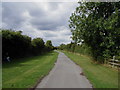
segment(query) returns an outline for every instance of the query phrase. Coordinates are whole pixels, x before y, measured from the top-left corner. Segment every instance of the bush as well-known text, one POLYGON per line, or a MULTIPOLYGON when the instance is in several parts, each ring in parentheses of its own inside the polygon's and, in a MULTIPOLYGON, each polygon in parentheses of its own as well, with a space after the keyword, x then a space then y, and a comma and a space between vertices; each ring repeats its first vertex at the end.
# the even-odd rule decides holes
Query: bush
POLYGON ((32 38, 26 35, 22 35, 22 31, 5 30, 4 30, 2 30, 2 57, 4 62, 8 56, 13 59, 16 58, 18 58, 28 56, 41 54, 49 51, 53 49, 48 50, 48 48, 46 47, 44 42, 42 38, 35 38, 32 40, 30 39, 32 38))

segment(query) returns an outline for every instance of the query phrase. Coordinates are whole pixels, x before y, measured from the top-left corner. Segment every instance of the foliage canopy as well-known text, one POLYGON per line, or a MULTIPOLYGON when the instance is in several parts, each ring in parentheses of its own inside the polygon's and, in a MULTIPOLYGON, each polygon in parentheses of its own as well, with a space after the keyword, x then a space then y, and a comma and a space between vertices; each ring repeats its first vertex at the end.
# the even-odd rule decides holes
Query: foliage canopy
POLYGON ((18 58, 28 56, 37 55, 43 53, 44 53, 51 50, 52 49, 48 49, 45 45, 45 43, 42 38, 34 38, 32 41, 31 37, 30 37, 26 35, 22 35, 22 31, 5 30, 4 30, 0 30, 2 31, 2 57, 5 62, 6 58, 7 56, 8 58, 8 56, 13 59, 14 58, 18 58))
POLYGON ((104 60, 110 58, 115 55, 115 56, 119 56, 120 52, 120 50, 118 50, 120 47, 120 27, 120 2, 79 2, 79 6, 76 9, 74 13, 72 13, 72 14, 69 21, 70 22, 69 26, 71 29, 72 34, 72 38, 75 42, 76 43, 83 42, 90 47, 91 47, 92 57, 93 55, 94 59, 99 61, 102 60, 101 62, 104 62, 104 60))

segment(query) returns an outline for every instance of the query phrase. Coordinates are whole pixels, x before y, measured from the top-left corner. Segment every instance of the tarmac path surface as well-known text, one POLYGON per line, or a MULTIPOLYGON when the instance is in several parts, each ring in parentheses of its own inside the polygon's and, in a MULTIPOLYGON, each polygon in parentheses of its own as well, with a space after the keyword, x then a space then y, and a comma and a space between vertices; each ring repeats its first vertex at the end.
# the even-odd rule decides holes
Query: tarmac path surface
POLYGON ((59 53, 58 58, 56 63, 55 64, 54 68, 53 68, 47 76, 43 78, 39 84, 38 84, 36 88, 92 88, 92 86, 88 80, 85 76, 80 74, 81 72, 82 74, 82 69, 67 57, 64 53, 60 52, 59 53))

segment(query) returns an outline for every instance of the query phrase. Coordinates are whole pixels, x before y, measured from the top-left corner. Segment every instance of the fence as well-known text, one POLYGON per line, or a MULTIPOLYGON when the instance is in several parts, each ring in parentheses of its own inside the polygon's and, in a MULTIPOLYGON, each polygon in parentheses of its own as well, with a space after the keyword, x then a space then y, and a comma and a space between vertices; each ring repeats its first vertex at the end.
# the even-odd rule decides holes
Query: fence
POLYGON ((111 58, 108 62, 108 64, 109 64, 113 67, 118 67, 119 69, 120 65, 120 60, 115 60, 115 56, 114 55, 112 60, 111 58))

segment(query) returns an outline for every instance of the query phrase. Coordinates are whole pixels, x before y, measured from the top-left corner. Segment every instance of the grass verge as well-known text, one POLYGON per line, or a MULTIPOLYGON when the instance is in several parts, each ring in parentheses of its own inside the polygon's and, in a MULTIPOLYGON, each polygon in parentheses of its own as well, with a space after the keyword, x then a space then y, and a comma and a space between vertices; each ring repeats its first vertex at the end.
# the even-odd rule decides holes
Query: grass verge
POLYGON ((34 86, 36 83, 37 85, 38 80, 42 78, 49 73, 49 71, 53 68, 54 64, 57 59, 58 53, 53 51, 51 52, 50 52, 44 55, 40 56, 36 56, 28 58, 24 58, 23 60, 20 60, 4 64, 2 68, 2 87, 5 88, 30 88, 34 86))
POLYGON ((94 88, 118 88, 118 71, 112 68, 108 67, 98 64, 93 63, 90 57, 89 57, 82 55, 78 55, 70 52, 64 51, 65 54, 72 60, 77 64, 83 69, 83 72, 88 79, 88 81, 89 79, 94 88))

